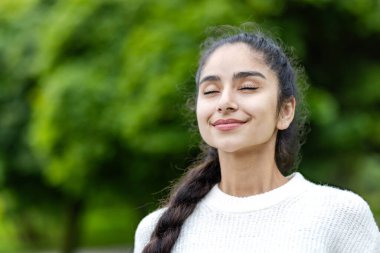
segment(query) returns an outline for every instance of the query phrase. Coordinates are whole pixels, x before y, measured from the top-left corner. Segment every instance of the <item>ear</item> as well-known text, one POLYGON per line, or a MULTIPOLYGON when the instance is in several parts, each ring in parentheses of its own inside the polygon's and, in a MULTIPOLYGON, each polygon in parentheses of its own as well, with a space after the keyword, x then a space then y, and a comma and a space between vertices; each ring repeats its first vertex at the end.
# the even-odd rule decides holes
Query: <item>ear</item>
POLYGON ((277 123, 277 129, 280 130, 284 130, 288 128, 294 118, 296 105, 296 101, 294 97, 292 97, 288 100, 281 106, 277 123))

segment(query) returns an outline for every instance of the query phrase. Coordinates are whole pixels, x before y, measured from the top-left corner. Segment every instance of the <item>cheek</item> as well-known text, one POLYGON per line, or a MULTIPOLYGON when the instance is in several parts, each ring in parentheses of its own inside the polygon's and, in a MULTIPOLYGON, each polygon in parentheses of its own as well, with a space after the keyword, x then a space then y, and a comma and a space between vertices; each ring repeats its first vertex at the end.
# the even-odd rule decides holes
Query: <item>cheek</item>
POLYGON ((208 125, 208 121, 207 117, 204 113, 204 111, 197 111, 197 121, 198 127, 201 133, 201 134, 207 129, 208 125))
POLYGON ((209 134, 209 125, 208 123, 212 114, 212 110, 210 110, 210 105, 209 107, 207 103, 203 103, 199 101, 197 103, 196 112, 197 122, 199 130, 200 133, 204 141, 205 140, 207 144, 207 142, 209 134))
POLYGON ((196 114, 198 122, 198 124, 203 124, 208 122, 208 120, 212 113, 212 111, 209 103, 206 102, 198 99, 196 109, 196 114))
POLYGON ((253 116, 258 118, 257 119, 259 124, 267 124, 270 122, 275 123, 275 122, 277 118, 277 101, 271 96, 265 96, 258 98, 253 101, 251 101, 250 105, 248 105, 251 111, 250 112, 253 116))
POLYGON ((198 124, 198 126, 201 120, 202 115, 202 111, 200 107, 201 107, 201 105, 199 101, 197 101, 196 108, 196 116, 198 124))

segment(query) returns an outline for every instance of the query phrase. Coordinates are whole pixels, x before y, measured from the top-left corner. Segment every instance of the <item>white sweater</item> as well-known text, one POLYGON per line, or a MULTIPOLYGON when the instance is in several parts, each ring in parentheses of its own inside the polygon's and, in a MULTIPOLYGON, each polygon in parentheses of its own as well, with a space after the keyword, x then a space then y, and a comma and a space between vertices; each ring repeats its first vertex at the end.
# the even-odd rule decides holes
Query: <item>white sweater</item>
MULTIPOLYGON (((262 194, 241 198, 228 195, 223 193, 216 184, 212 189, 197 206, 193 213, 184 223, 180 235, 173 248, 172 253, 216 253, 275 252, 310 253, 315 252, 322 253, 327 252, 342 253, 357 252, 380 253, 380 233, 367 203, 360 197, 352 192, 327 186, 317 185, 307 180, 299 173, 293 173, 288 182, 278 188, 262 194)), ((158 219, 165 209, 160 209, 145 217, 140 223, 136 232, 134 253, 140 253, 148 241, 158 219)))

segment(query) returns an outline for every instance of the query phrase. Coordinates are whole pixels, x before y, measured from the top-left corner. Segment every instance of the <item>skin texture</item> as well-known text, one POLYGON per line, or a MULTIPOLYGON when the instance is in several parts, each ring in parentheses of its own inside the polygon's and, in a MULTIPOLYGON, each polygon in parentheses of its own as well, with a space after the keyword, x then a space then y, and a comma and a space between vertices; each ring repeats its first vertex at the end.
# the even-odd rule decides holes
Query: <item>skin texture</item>
POLYGON ((279 171, 275 162, 275 146, 277 131, 286 129, 294 118, 295 100, 291 99, 282 105, 278 113, 277 108, 277 102, 279 90, 277 76, 264 61, 262 54, 254 51, 243 43, 235 43, 222 46, 214 51, 210 56, 201 72, 197 102, 197 114, 198 126, 202 137, 206 143, 218 150, 222 177, 219 186, 225 193, 236 196, 248 196, 265 192, 283 185, 287 180, 279 171), (232 120, 238 122, 224 122, 219 120, 232 120))

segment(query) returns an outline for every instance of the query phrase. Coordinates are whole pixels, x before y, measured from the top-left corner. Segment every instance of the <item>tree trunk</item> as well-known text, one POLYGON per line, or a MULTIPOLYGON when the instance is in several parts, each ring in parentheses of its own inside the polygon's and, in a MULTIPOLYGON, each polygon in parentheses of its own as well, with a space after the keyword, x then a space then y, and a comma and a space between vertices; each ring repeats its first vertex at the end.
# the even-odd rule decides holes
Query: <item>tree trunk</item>
POLYGON ((80 222, 84 207, 84 200, 82 199, 75 199, 70 202, 68 206, 67 212, 67 216, 66 227, 65 226, 63 245, 62 252, 65 253, 72 253, 76 250, 79 245, 80 233, 80 222))

